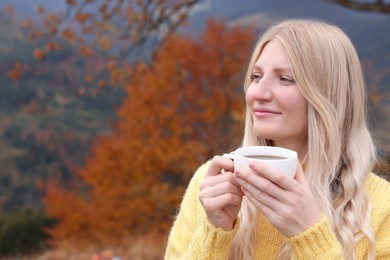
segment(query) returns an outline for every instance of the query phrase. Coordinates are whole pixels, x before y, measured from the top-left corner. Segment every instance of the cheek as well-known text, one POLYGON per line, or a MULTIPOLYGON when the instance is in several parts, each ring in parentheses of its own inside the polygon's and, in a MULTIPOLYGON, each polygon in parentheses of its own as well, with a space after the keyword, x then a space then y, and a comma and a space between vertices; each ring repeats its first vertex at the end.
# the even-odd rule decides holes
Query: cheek
POLYGON ((307 101, 303 99, 298 103, 296 103, 296 106, 294 110, 294 114, 293 119, 296 123, 296 124, 301 130, 302 131, 306 132, 307 130, 307 101))
POLYGON ((284 109, 291 112, 291 115, 294 120, 301 120, 299 121, 307 120, 307 102, 305 98, 300 94, 299 95, 295 95, 285 96, 285 98, 283 102, 280 103, 286 104, 285 105, 284 109))
POLYGON ((252 88, 248 88, 245 94, 245 99, 247 104, 248 104, 252 103, 254 99, 253 97, 252 88))
POLYGON ((306 110, 307 106, 307 101, 304 97, 299 91, 294 89, 295 90, 288 91, 284 91, 278 95, 279 99, 279 103, 284 105, 285 108, 290 111, 301 111, 306 110))

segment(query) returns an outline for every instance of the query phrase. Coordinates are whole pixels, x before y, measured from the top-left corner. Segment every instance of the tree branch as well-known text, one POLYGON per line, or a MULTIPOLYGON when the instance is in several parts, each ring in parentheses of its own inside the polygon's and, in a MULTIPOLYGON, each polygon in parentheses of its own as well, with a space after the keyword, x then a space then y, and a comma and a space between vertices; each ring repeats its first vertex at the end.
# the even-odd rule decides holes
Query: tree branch
POLYGON ((347 8, 360 11, 366 11, 380 13, 384 13, 389 14, 390 12, 390 4, 386 3, 382 0, 378 0, 375 2, 359 2, 351 0, 328 0, 328 1, 336 4, 341 5, 347 8))

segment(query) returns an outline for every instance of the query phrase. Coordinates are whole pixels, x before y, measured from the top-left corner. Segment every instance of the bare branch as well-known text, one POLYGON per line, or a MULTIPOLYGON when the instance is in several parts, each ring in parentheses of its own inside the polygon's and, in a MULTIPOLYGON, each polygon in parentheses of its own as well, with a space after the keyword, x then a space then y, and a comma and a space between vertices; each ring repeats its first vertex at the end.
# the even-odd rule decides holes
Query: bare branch
POLYGON ((390 4, 386 3, 382 0, 378 0, 375 2, 359 2, 351 0, 327 0, 336 4, 341 5, 347 8, 360 11, 364 11, 380 13, 384 13, 389 14, 390 12, 390 4))

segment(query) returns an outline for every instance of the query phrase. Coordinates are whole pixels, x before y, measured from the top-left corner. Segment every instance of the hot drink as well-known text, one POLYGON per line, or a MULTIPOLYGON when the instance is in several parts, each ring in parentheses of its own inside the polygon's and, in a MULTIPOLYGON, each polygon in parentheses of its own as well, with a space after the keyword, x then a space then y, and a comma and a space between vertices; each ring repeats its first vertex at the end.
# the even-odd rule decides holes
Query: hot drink
POLYGON ((286 157, 278 156, 262 155, 246 155, 245 157, 252 159, 265 160, 280 160, 287 159, 286 157))
POLYGON ((234 160, 234 168, 240 167, 249 168, 249 165, 251 162, 260 161, 269 165, 276 169, 281 171, 292 177, 294 176, 297 168, 298 162, 297 154, 295 151, 284 148, 271 146, 245 146, 247 147, 242 147, 235 150, 234 154, 225 154, 224 156, 234 160))

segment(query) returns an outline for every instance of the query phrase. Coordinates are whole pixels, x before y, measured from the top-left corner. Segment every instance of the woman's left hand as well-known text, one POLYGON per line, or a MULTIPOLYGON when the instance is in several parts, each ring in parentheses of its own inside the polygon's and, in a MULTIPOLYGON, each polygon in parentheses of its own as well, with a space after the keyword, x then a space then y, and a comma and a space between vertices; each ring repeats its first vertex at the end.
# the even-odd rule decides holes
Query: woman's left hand
POLYGON ((250 163, 250 170, 242 168, 235 169, 234 173, 234 177, 241 186, 244 194, 254 205, 260 212, 262 212, 272 225, 287 237, 292 237, 306 230, 316 223, 320 218, 321 212, 308 185, 301 166, 299 163, 295 177, 292 178, 281 172, 259 161, 250 163))

